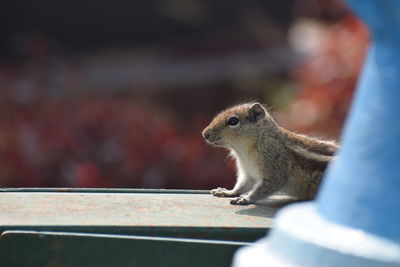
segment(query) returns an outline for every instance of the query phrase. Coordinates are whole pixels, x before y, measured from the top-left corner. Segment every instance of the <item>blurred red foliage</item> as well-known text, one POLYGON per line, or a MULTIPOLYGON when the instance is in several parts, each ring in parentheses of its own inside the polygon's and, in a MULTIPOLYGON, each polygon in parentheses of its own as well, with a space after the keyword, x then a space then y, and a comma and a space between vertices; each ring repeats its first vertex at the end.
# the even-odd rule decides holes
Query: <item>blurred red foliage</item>
POLYGON ((1 186, 16 187, 62 186, 81 187, 133 187, 156 188, 211 188, 221 184, 232 185, 235 176, 228 164, 221 164, 226 156, 224 152, 219 153, 204 144, 200 132, 207 122, 201 114, 183 129, 178 124, 171 110, 146 100, 130 97, 97 97, 93 96, 73 99, 54 97, 42 98, 26 103, 18 103, 14 90, 4 90, 0 102, 0 182, 1 186))
MULTIPOLYGON (((33 53, 32 62, 19 65, 4 65, 0 71, 0 186, 7 187, 122 187, 207 189, 222 185, 229 187, 234 183, 233 164, 223 164, 226 157, 225 151, 214 149, 204 144, 200 133, 210 120, 210 115, 200 112, 183 126, 172 109, 143 97, 108 95, 67 95, 74 83, 63 80, 62 71, 65 66, 56 62, 45 53, 46 49, 38 47, 33 53), (59 94, 56 89, 63 86, 64 93, 59 94)), ((345 118, 368 43, 368 35, 364 25, 350 15, 334 24, 324 24, 317 46, 295 71, 294 80, 299 89, 287 112, 277 115, 280 122, 288 128, 302 132, 318 132, 330 137, 337 137, 345 118)))
POLYGON ((294 78, 296 85, 299 89, 297 94, 290 104, 288 112, 281 119, 287 127, 294 129, 300 132, 311 133, 322 133, 326 136, 332 138, 338 138, 348 111, 359 74, 362 66, 369 41, 368 32, 362 22, 352 15, 349 15, 334 24, 326 24, 320 23, 319 34, 317 44, 309 56, 304 59, 294 71, 294 78))

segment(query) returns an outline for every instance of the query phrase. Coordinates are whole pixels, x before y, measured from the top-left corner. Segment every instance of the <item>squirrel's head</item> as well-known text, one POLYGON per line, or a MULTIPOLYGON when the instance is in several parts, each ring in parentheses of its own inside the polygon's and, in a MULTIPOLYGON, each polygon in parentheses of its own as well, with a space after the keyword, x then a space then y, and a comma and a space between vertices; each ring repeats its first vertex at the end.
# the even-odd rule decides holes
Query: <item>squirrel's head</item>
POLYGON ((270 128, 272 130, 276 129, 276 125, 273 119, 262 105, 258 103, 250 103, 248 104, 238 105, 224 111, 215 117, 209 125, 203 130, 202 134, 207 142, 213 145, 229 148, 233 148, 239 142, 245 142, 257 138, 260 134, 262 129, 266 129, 270 128))

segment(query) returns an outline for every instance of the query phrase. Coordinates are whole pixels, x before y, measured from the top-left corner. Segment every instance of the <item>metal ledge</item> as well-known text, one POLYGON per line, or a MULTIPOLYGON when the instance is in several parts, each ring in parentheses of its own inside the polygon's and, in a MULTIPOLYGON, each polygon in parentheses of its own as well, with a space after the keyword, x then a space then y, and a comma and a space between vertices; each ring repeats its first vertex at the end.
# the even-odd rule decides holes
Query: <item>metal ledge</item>
POLYGON ((25 231, 6 231, 0 237, 0 265, 9 267, 16 266, 52 266, 75 267, 130 266, 230 266, 233 253, 240 247, 249 243, 238 242, 169 238, 160 238, 137 236, 109 235, 68 233, 40 232, 25 231))
POLYGON ((0 189, 0 231, 17 230, 78 232, 85 233, 120 234, 173 237, 199 238, 244 241, 253 241, 265 235, 273 222, 273 217, 277 209, 262 204, 245 206, 236 206, 230 205, 228 199, 212 197, 207 191, 181 190, 110 189, 34 188, 24 188, 12 189, 0 189))

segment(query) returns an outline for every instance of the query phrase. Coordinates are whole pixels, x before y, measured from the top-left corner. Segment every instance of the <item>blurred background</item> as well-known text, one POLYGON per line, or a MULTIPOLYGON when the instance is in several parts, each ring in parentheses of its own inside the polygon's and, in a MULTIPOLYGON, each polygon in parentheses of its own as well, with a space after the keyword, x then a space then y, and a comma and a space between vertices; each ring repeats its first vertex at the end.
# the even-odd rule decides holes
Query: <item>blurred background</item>
POLYGON ((0 187, 123 187, 208 189, 218 186, 232 187, 235 180, 234 166, 223 150, 212 148, 204 143, 200 133, 216 113, 231 105, 256 99, 267 104, 280 124, 293 131, 338 140, 349 106, 368 43, 368 34, 365 28, 338 0, 285 0, 277 1, 255 0, 244 1, 178 0, 50 1, 7 0, 2 2, 0 15, 0 187))

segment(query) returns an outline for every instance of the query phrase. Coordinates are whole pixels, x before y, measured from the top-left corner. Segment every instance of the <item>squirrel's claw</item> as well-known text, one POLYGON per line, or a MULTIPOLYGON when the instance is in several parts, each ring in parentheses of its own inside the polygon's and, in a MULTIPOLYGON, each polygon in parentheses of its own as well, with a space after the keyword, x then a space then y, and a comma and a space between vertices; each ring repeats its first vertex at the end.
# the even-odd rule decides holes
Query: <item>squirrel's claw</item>
POLYGON ((230 200, 230 204, 235 205, 246 205, 251 204, 250 200, 247 197, 243 196, 238 196, 240 197, 232 198, 230 200))
POLYGON ((239 195, 239 194, 232 190, 229 190, 225 188, 217 187, 219 188, 211 190, 211 192, 214 196, 221 197, 235 197, 239 195))
POLYGON ((228 196, 230 191, 225 188, 218 187, 217 189, 213 189, 211 190, 211 194, 215 195, 213 196, 223 197, 228 196))

